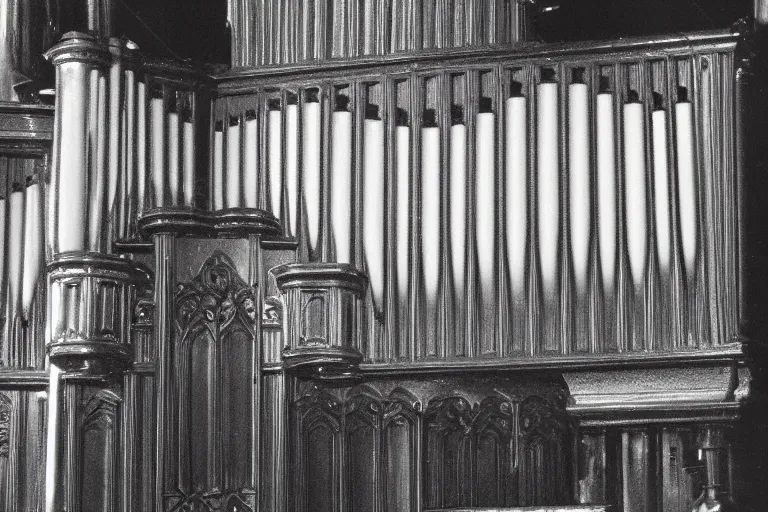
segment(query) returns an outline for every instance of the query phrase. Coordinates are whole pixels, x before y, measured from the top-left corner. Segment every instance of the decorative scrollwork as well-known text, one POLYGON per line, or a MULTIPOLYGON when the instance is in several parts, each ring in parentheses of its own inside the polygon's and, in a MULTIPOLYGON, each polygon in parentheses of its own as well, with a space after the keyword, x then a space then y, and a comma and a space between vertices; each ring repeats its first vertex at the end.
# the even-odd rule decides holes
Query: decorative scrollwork
POLYGON ((220 339, 220 335, 238 318, 253 333, 253 323, 257 320, 255 293, 252 288, 239 277, 230 259, 222 253, 217 252, 203 264, 198 274, 191 282, 179 285, 176 294, 176 327, 181 341, 195 337, 200 330, 207 328, 214 339, 220 339))
POLYGON ((271 296, 265 298, 263 311, 262 314, 262 324, 272 326, 280 326, 282 321, 282 303, 278 297, 271 296))
POLYGON ((170 512, 185 511, 189 510, 211 512, 237 511, 248 512, 255 510, 255 496, 253 491, 225 494, 217 491, 207 492, 200 491, 189 495, 175 496, 169 496, 168 498, 170 512))
POLYGON ((431 401, 428 406, 426 413, 426 423, 429 431, 440 432, 448 430, 460 430, 465 434, 469 434, 472 424, 472 408, 468 401, 462 397, 449 397, 431 401))
POLYGON ((521 429, 524 439, 531 441, 539 438, 544 439, 559 440, 567 427, 567 423, 565 415, 562 409, 557 407, 547 399, 539 396, 532 396, 525 400, 521 405, 521 429))

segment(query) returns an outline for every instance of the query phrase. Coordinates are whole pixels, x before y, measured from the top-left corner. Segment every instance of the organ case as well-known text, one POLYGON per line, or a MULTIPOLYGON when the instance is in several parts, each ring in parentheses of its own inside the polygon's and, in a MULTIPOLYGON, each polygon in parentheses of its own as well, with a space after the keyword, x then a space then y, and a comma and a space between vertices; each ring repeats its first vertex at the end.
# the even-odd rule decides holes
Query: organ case
POLYGON ((388 33, 370 19, 389 19, 386 12, 350 9, 349 34, 328 34, 336 3, 315 4, 315 17, 276 22, 247 2, 232 2, 248 20, 236 25, 232 71, 211 76, 186 64, 149 59, 126 41, 70 32, 48 55, 58 72, 55 130, 0 132, 3 140, 26 140, 24 148, 8 145, 5 212, 9 232, 6 269, 46 258, 45 281, 5 271, 2 292, 7 295, 0 409, 0 486, 7 510, 463 510, 536 506, 570 510, 691 510, 696 505, 759 504, 757 458, 750 456, 760 439, 751 381, 759 366, 759 292, 748 276, 762 259, 749 200, 760 151, 747 131, 762 106, 749 78, 757 68, 749 29, 587 43, 505 45, 525 37, 522 10, 500 17, 497 32, 475 25, 466 35, 432 4, 388 33), (286 38, 256 46, 272 27, 286 38), (359 30, 360 49, 341 40, 359 30), (36 164, 16 164, 17 153, 34 156, 36 164))

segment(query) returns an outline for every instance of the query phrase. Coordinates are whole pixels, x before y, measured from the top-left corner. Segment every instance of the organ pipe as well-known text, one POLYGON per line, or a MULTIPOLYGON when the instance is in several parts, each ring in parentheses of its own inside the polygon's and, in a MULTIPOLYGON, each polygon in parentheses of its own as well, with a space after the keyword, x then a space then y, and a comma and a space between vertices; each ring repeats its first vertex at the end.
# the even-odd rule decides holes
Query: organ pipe
POLYGON ((617 238, 616 227, 617 220, 615 162, 614 101, 613 95, 609 93, 599 93, 597 97, 597 176, 598 202, 600 261, 603 285, 605 290, 609 291, 613 290, 615 279, 617 238))
POLYGON ((397 199, 396 206, 396 229, 397 239, 396 243, 397 279, 398 295, 402 305, 408 301, 408 287, 410 270, 409 249, 409 241, 411 237, 410 221, 411 201, 410 166, 410 146, 411 130, 408 124, 407 112, 399 108, 396 123, 395 139, 396 149, 396 195, 397 199))
POLYGON ((168 184, 171 205, 175 206, 179 204, 179 182, 181 167, 180 152, 180 121, 178 112, 170 112, 167 114, 168 130, 168 184))
POLYGON ((226 171, 226 181, 225 208, 238 208, 242 206, 241 201, 242 179, 240 161, 240 121, 238 117, 234 116, 230 118, 227 130, 226 171))
POLYGON ((282 170, 283 163, 282 156, 283 149, 282 116, 279 101, 274 101, 269 105, 268 118, 268 168, 269 176, 270 208, 272 213, 279 219, 283 219, 282 212, 283 179, 282 170))
POLYGON ((107 127, 108 114, 106 77, 97 70, 91 70, 90 96, 96 99, 91 102, 90 109, 89 127, 90 155, 92 159, 92 167, 89 178, 88 207, 89 230, 88 249, 92 251, 98 251, 102 250, 104 219, 105 215, 104 202, 107 191, 107 173, 97 171, 106 169, 107 165, 108 140, 107 127))
POLYGON ((58 133, 57 149, 62 153, 57 156, 58 168, 58 188, 57 215, 58 225, 54 245, 56 252, 76 251, 85 249, 86 203, 86 174, 87 170, 86 147, 87 128, 86 121, 89 68, 82 62, 63 62, 57 75, 56 100, 61 127, 58 133))
POLYGON ((693 121, 693 105, 687 98, 687 92, 686 88, 680 88, 678 101, 675 107, 678 184, 679 204, 683 251, 686 275, 690 278, 695 272, 694 268, 697 255, 697 230, 696 181, 694 164, 693 121))
POLYGON ((440 166, 440 131, 435 123, 434 110, 426 110, 424 117, 424 125, 421 131, 422 147, 421 162, 421 241, 422 265, 426 299, 429 304, 436 304, 438 294, 440 263, 440 181, 441 177, 440 166))
POLYGON ((306 100, 303 105, 302 134, 302 164, 303 178, 302 182, 304 203, 306 208, 308 235, 310 250, 314 255, 318 248, 320 228, 321 168, 321 107, 317 90, 311 89, 306 92, 306 100))
POLYGON ((290 236, 298 236, 298 180, 299 176, 298 161, 298 107, 295 96, 289 96, 285 114, 285 179, 288 198, 287 202, 288 208, 288 223, 287 221, 288 232, 290 236))
POLYGON ((223 123, 219 121, 215 123, 213 149, 213 168, 212 172, 213 206, 213 210, 220 210, 224 208, 224 172, 223 123))
POLYGON ((338 263, 352 263, 351 241, 352 237, 352 164, 351 160, 352 150, 352 113, 347 110, 348 96, 336 96, 336 110, 332 113, 331 154, 331 220, 336 259, 338 263))
POLYGON ((370 105, 364 123, 363 192, 363 250, 375 307, 379 311, 383 310, 384 300, 384 142, 383 121, 379 118, 378 107, 370 105))
MULTIPOLYGON (((7 226, 9 203, 9 199, 6 199, 5 190, 3 194, 0 198, 0 299, 5 300, 6 294, 5 292, 7 280, 6 271, 6 255, 9 250, 9 241, 7 237, 9 232, 7 226)), ((7 171, 7 159, 5 159, 5 166, 7 171)), ((0 310, 0 315, 4 315, 4 311, 0 310)), ((2 328, 1 323, 0 325, 0 331, 2 328)))
POLYGON ((513 301, 517 303, 524 301, 526 288, 526 254, 528 223, 528 170, 527 166, 528 152, 527 99, 517 93, 506 100, 506 140, 506 167, 506 221, 507 261, 513 301))
POLYGON ((627 245, 632 278, 636 288, 642 288, 645 276, 647 243, 646 176, 645 153, 644 110, 643 104, 635 100, 624 105, 624 169, 627 233, 627 245))
POLYGON ((190 118, 189 120, 184 120, 182 133, 183 141, 183 190, 184 206, 195 206, 196 187, 195 172, 195 157, 196 143, 195 130, 193 122, 190 118))
POLYGON ((463 111, 460 105, 454 105, 453 110, 450 138, 450 225, 453 272, 453 279, 457 300, 463 301, 465 290, 465 264, 466 226, 467 207, 466 202, 467 189, 466 156, 467 147, 466 132, 466 126, 463 121, 463 111))
POLYGON ((590 252, 591 194, 589 110, 589 93, 587 83, 571 83, 569 87, 568 110, 569 138, 568 143, 570 227, 572 262, 577 294, 581 296, 586 295, 590 252))
POLYGON ((482 300, 484 309, 495 302, 495 245, 496 241, 495 230, 495 161, 496 157, 495 146, 495 115, 491 110, 491 98, 480 98, 480 111, 476 117, 475 208, 475 228, 477 248, 477 259, 482 300))
POLYGON ((9 203, 8 244, 8 292, 7 299, 9 307, 8 326, 12 328, 13 323, 20 311, 21 292, 23 265, 24 221, 25 216, 24 189, 20 183, 13 182, 9 203))
POLYGON ((165 202, 166 174, 166 143, 165 145, 166 120, 164 102, 162 96, 151 98, 150 103, 151 127, 151 138, 152 142, 151 153, 152 185, 153 191, 154 207, 161 207, 166 206, 165 202))
POLYGON ((147 108, 146 84, 140 80, 137 85, 137 138, 138 142, 137 147, 137 215, 141 215, 144 211, 146 207, 147 158, 146 144, 143 142, 147 140, 147 118, 146 114, 147 108))
POLYGON ((41 224, 42 215, 41 202, 41 185, 36 177, 29 177, 27 186, 25 190, 24 237, 22 296, 22 310, 23 316, 27 321, 30 317, 34 295, 42 264, 42 240, 43 234, 41 224))
POLYGON ((106 204, 107 222, 114 222, 117 218, 114 211, 116 200, 122 162, 122 138, 124 134, 122 130, 123 122, 124 89, 123 74, 124 67, 122 57, 122 42, 116 38, 110 38, 109 47, 111 55, 111 62, 108 82, 109 88, 108 127, 108 168, 106 194, 106 204))
POLYGON ((545 295, 550 296, 556 290, 558 275, 559 215, 559 202, 560 172, 558 160, 559 136, 558 113, 558 84, 550 82, 538 84, 537 123, 537 177, 538 181, 537 202, 539 253, 542 281, 545 295))
POLYGON ((258 205, 258 178, 259 174, 258 155, 258 123, 255 110, 248 110, 245 117, 244 142, 243 146, 244 152, 243 186, 244 202, 244 206, 248 208, 256 208, 258 205))
POLYGON ((667 115, 665 110, 658 108, 652 113, 653 171, 656 241, 656 250, 660 272, 665 276, 669 274, 671 262, 671 231, 670 198, 668 178, 667 153, 668 149, 667 132, 667 115))

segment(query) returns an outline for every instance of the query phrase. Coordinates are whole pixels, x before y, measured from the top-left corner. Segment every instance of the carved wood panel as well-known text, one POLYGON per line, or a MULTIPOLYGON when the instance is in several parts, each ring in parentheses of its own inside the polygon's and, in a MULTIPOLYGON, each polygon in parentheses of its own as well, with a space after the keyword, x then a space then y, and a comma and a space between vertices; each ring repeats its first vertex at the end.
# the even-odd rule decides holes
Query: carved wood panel
POLYGON ((45 392, 35 389, 8 389, 0 391, 0 510, 40 510, 43 504, 45 455, 46 441, 45 428, 47 416, 47 398, 45 392))
POLYGON ((292 510, 408 511, 420 508, 489 507, 570 503, 570 430, 558 389, 550 383, 523 384, 509 380, 446 378, 433 381, 417 381, 404 379, 378 380, 354 387, 326 387, 307 381, 298 381, 296 398, 291 407, 291 426, 293 479, 291 484, 292 510))
POLYGON ((190 282, 179 284, 175 296, 175 336, 173 344, 173 391, 176 397, 173 414, 178 420, 177 432, 172 437, 177 491, 168 494, 168 506, 172 511, 198 507, 202 510, 216 510, 221 506, 233 506, 240 510, 252 510, 255 506, 252 464, 253 451, 251 411, 253 404, 254 323, 257 317, 255 292, 239 275, 231 259, 222 252, 216 252, 204 262, 196 276, 190 282))

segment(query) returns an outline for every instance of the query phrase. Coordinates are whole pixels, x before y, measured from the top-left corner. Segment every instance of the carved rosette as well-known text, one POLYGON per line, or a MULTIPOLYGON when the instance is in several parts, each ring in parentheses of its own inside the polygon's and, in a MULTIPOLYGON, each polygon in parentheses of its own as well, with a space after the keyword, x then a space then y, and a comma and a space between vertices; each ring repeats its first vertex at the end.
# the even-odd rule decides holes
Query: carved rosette
POLYGON ((283 352, 283 362, 287 368, 309 370, 318 378, 331 380, 353 376, 362 358, 359 348, 362 342, 362 309, 367 279, 365 275, 350 265, 327 263, 291 264, 276 267, 272 271, 282 296, 284 311, 285 348, 283 352))
POLYGON ((48 304, 49 334, 47 350, 51 361, 65 370, 94 375, 104 374, 124 366, 133 358, 130 335, 133 308, 137 287, 146 287, 150 281, 149 271, 135 262, 121 258, 91 253, 64 253, 56 257, 48 266, 48 304))

